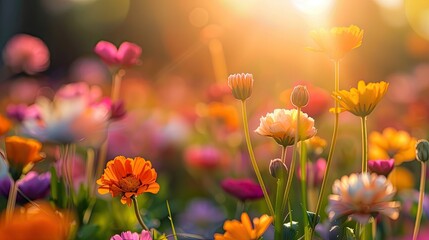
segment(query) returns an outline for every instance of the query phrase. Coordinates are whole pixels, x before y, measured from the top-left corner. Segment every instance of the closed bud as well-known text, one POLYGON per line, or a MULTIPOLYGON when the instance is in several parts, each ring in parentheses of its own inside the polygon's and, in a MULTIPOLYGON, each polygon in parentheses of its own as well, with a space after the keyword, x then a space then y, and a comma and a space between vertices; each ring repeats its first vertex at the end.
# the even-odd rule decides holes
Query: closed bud
POLYGON ((242 74, 231 74, 228 78, 228 86, 231 88, 233 96, 237 99, 243 101, 250 97, 252 92, 253 86, 253 78, 252 74, 244 73, 240 73, 242 74))
POLYGON ((423 139, 422 139, 418 141, 416 145, 416 159, 422 162, 425 162, 429 160, 429 143, 427 140, 423 139))
POLYGON ((277 179, 280 179, 286 176, 287 172, 288 171, 286 166, 281 160, 277 158, 278 159, 271 160, 269 167, 269 171, 272 176, 277 179))
POLYGON ((294 106, 298 108, 303 107, 304 107, 308 104, 309 98, 309 93, 306 87, 307 86, 297 85, 299 86, 295 86, 291 94, 291 101, 294 106))

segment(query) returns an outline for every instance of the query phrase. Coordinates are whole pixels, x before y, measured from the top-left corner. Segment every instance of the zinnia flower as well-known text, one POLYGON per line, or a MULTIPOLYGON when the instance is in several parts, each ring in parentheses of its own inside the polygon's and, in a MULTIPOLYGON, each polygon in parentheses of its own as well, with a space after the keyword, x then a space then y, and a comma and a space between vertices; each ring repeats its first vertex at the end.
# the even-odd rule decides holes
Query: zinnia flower
POLYGON ((333 220, 344 216, 348 216, 361 223, 367 223, 370 217, 378 215, 380 213, 389 217, 394 220, 399 217, 399 202, 391 201, 396 192, 393 186, 384 176, 380 175, 365 173, 360 174, 353 174, 349 176, 343 176, 340 180, 336 180, 333 185, 333 193, 329 197, 329 203, 327 209, 330 219, 333 220))
POLYGON ((101 41, 96 44, 94 49, 95 53, 108 65, 120 65, 123 67, 127 67, 138 64, 141 53, 141 47, 133 43, 128 42, 124 42, 120 45, 118 49, 112 43, 105 41, 101 41))
POLYGON ((152 167, 152 163, 140 157, 136 157, 133 159, 122 156, 117 156, 116 158, 108 162, 103 175, 96 181, 99 186, 98 191, 101 194, 111 193, 113 197, 121 196, 121 203, 131 206, 131 198, 139 195, 145 192, 149 192, 154 194, 158 193, 160 186, 156 181, 157 177, 157 173, 152 167))
POLYGON ((325 29, 321 29, 315 30, 311 32, 311 36, 316 43, 319 48, 310 48, 310 50, 326 53, 331 59, 335 60, 339 60, 343 58, 345 54, 352 50, 361 46, 363 37, 363 31, 358 26, 352 25, 348 27, 334 27, 329 30, 325 29))
MULTIPOLYGON (((50 171, 42 174, 38 174, 37 172, 31 171, 26 174, 23 178, 19 179, 16 183, 18 188, 18 192, 16 201, 21 204, 27 203, 29 201, 33 201, 37 200, 42 199, 48 196, 50 191, 50 182, 51 178, 50 171)), ((8 175, 0 180, 0 194, 8 199, 11 183, 11 179, 8 175)))
POLYGON ((368 167, 370 171, 379 175, 384 175, 382 176, 388 177, 388 176, 393 169, 394 167, 394 159, 390 159, 388 160, 369 160, 368 163, 368 167))
POLYGON ((258 218, 253 218, 253 226, 247 213, 242 213, 241 218, 241 222, 237 220, 228 220, 224 222, 223 228, 225 231, 224 235, 217 233, 213 236, 215 240, 256 240, 260 238, 264 233, 272 222, 274 218, 265 214, 258 218))
POLYGON ((392 128, 386 128, 381 133, 376 131, 372 132, 369 136, 369 144, 368 153, 369 159, 395 159, 395 165, 399 165, 404 162, 414 160, 416 155, 415 148, 416 143, 416 139, 410 136, 407 132, 403 131, 399 131, 392 128))
POLYGON ((358 88, 351 88, 350 91, 343 90, 334 92, 332 94, 333 97, 338 100, 340 104, 343 109, 352 113, 357 116, 364 117, 370 114, 374 109, 378 103, 383 97, 387 91, 389 84, 383 81, 376 83, 370 83, 366 85, 364 81, 358 81, 358 88))
MULTIPOLYGON (((297 118, 297 113, 298 113, 296 109, 289 110, 281 109, 275 109, 273 113, 268 113, 265 117, 261 117, 259 127, 254 131, 261 135, 271 137, 275 139, 278 144, 285 146, 293 145, 295 141, 296 126, 297 118)), ((314 136, 317 132, 314 126, 314 120, 305 113, 301 112, 300 114, 299 125, 300 127, 298 136, 300 141, 305 140, 314 136)))
POLYGON ((263 198, 263 193, 262 189, 259 184, 250 179, 234 179, 229 178, 225 179, 221 182, 221 186, 224 191, 244 202, 246 200, 254 200, 263 198))
POLYGON ((117 234, 111 237, 110 240, 152 240, 152 238, 149 231, 143 230, 141 234, 140 235, 137 233, 129 231, 123 232, 119 235, 117 234))

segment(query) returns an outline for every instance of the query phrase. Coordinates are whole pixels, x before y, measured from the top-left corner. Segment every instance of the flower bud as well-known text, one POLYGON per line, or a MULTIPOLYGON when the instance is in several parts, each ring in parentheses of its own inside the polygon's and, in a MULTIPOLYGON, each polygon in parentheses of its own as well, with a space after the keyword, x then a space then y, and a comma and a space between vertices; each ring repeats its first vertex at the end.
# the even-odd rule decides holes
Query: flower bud
POLYGON ((278 159, 271 160, 269 167, 269 171, 272 176, 277 179, 281 179, 281 178, 286 176, 287 172, 288 171, 286 166, 281 160, 277 158, 278 159))
POLYGON ((291 94, 291 101, 294 106, 298 108, 299 107, 304 107, 308 104, 309 98, 309 93, 306 87, 307 86, 297 85, 299 86, 295 86, 291 94))
POLYGON ((253 86, 253 78, 252 74, 244 73, 240 73, 242 74, 233 74, 228 77, 228 85, 231 89, 234 97, 239 100, 243 100, 243 101, 250 97, 252 92, 253 86))
POLYGON ((416 145, 416 159, 422 162, 425 162, 429 160, 429 143, 427 140, 423 139, 422 139, 418 141, 416 145))

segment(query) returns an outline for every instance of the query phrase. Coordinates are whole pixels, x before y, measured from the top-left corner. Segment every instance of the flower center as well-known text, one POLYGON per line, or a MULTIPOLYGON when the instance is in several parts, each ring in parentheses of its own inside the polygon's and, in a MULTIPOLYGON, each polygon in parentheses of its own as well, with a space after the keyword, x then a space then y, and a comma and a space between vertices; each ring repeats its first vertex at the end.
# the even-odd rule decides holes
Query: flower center
POLYGON ((136 192, 139 187, 141 184, 140 180, 133 175, 129 175, 119 180, 119 185, 122 190, 126 192, 136 192))

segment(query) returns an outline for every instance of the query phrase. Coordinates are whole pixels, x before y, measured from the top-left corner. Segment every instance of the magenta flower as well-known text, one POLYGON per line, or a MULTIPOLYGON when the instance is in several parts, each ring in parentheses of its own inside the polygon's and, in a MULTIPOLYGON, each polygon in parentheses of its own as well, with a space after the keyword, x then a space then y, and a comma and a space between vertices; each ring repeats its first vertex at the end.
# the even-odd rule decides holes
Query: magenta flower
POLYGON ((370 171, 379 175, 383 175, 386 177, 388 176, 393 169, 394 167, 394 159, 391 159, 387 160, 369 160, 368 163, 368 167, 370 171))
POLYGON ((3 58, 5 65, 9 67, 13 72, 18 73, 22 71, 30 74, 34 74, 46 70, 49 66, 50 61, 49 59, 50 55, 47 47, 41 39, 25 34, 18 34, 10 39, 6 44, 3 51, 3 58))
POLYGON ((226 178, 228 179, 224 179, 221 183, 221 186, 224 191, 244 202, 246 200, 255 200, 263 198, 263 193, 261 188, 259 184, 250 179, 236 179, 226 178))
POLYGON ((137 233, 129 231, 123 232, 119 235, 117 234, 111 237, 110 240, 152 240, 152 238, 149 231, 143 230, 140 236, 138 233, 137 233))
MULTIPOLYGON (((37 172, 31 171, 26 174, 25 177, 17 181, 18 189, 19 189, 16 201, 21 204, 26 204, 29 200, 33 201, 44 198, 48 196, 50 192, 50 181, 51 177, 50 172, 47 172, 39 175, 37 172)), ((11 183, 11 179, 8 175, 0 180, 0 195, 1 195, 7 198, 9 196, 9 192, 11 183)))
POLYGON ((139 58, 141 54, 141 48, 137 45, 133 43, 128 42, 124 42, 120 45, 118 49, 112 43, 105 41, 101 41, 96 44, 94 49, 95 53, 108 65, 120 65, 123 67, 128 67, 139 63, 139 58))
POLYGON ((184 158, 188 166, 200 168, 205 169, 214 169, 220 166, 222 162, 223 158, 222 154, 221 153, 217 148, 210 146, 191 146, 186 149, 184 154, 184 158))

